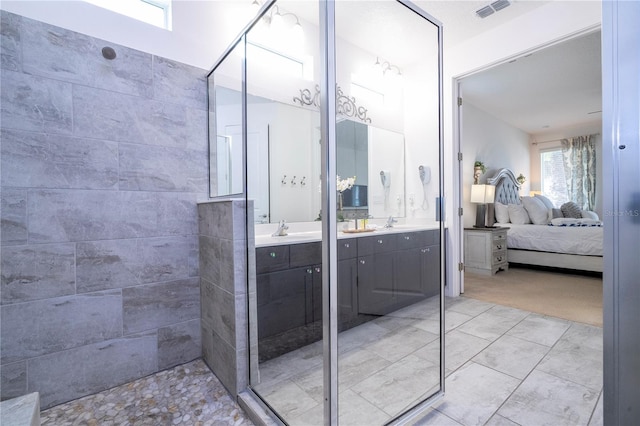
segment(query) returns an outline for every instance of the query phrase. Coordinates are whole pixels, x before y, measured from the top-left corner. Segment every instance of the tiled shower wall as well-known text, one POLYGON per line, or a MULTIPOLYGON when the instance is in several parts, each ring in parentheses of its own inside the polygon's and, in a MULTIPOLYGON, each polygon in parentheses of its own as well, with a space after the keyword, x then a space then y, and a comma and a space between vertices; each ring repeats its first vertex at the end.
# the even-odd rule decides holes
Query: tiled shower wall
POLYGON ((1 11, 1 246, 1 390, 3 399, 35 391, 40 392, 42 409, 89 394, 201 357, 197 221, 196 201, 207 199, 206 71, 1 11), (118 55, 112 62, 103 58, 101 48, 112 45, 118 55))

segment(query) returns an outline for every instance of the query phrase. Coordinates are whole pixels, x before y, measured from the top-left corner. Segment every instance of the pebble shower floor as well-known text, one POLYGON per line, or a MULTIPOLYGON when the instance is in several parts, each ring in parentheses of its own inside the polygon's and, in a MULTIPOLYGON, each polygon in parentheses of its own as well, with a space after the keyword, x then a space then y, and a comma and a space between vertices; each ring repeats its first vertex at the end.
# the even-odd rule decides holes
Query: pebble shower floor
POLYGON ((199 426, 218 425, 248 426, 253 424, 201 359, 197 360, 108 390, 59 405, 41 412, 41 424, 52 426, 81 425, 120 426, 128 425, 132 426, 189 425, 199 426))

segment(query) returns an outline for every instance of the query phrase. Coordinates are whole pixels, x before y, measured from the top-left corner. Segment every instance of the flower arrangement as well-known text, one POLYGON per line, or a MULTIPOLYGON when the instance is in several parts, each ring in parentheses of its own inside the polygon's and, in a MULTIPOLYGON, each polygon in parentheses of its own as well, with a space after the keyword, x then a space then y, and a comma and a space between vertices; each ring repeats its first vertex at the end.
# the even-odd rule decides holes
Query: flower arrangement
POLYGON ((356 176, 344 179, 341 179, 338 175, 336 180, 337 184, 337 191, 341 193, 348 189, 352 188, 355 183, 356 177, 356 176))

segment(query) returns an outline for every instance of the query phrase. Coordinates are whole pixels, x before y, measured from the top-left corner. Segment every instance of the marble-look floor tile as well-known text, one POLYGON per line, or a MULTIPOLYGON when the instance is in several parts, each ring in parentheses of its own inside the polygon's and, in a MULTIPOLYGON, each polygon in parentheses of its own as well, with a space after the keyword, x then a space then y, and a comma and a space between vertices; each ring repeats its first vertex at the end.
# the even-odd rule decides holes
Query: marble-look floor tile
POLYGON ((386 316, 395 317, 417 319, 425 319, 433 316, 439 314, 440 310, 440 301, 438 297, 432 297, 430 298, 395 311, 386 316))
POLYGON ((396 416, 415 403, 417 397, 424 394, 439 382, 439 366, 428 362, 413 355, 409 355, 352 387, 352 389, 375 406, 383 410, 391 416, 396 416))
MULTIPOLYGON (((452 311, 447 311, 445 314, 445 332, 449 332, 467 322, 473 318, 473 316, 452 311)), ((440 334, 440 327, 441 327, 439 314, 434 314, 425 319, 419 320, 414 323, 413 326, 424 330, 434 334, 440 334)))
POLYGON ((484 350, 474 357, 473 361, 522 380, 530 373, 549 351, 549 347, 506 335, 501 337, 484 350))
MULTIPOLYGON (((348 389, 391 364, 389 361, 381 357, 370 351, 362 349, 356 349, 345 354, 338 355, 338 384, 340 391, 348 389)), ((320 403, 324 400, 323 389, 323 371, 320 367, 290 378, 318 402, 320 403)))
POLYGON ((388 330, 372 322, 368 322, 358 326, 342 332, 338 336, 338 353, 344 353, 363 346, 364 345, 377 341, 390 332, 388 330))
POLYGON ((447 378, 446 385, 446 392, 444 398, 435 408, 449 417, 465 425, 482 425, 489 420, 494 413, 517 387, 520 382, 519 380, 481 365, 471 362, 447 378))
POLYGON ((489 312, 485 312, 475 317, 459 327, 458 330, 478 337, 492 341, 497 339, 518 323, 518 320, 506 318, 503 316, 499 316, 489 312))
POLYGON ((532 313, 518 309, 505 306, 498 305, 494 305, 491 309, 485 312, 498 316, 508 318, 514 320, 521 321, 532 313))
POLYGON ((508 419, 497 414, 496 414, 484 425, 487 426, 519 426, 518 424, 508 419))
POLYGON ((577 343, 561 339, 551 350, 541 362, 537 369, 545 372, 585 386, 599 392, 603 385, 603 351, 583 346, 577 343))
POLYGON ((498 414, 514 422, 523 426, 574 424, 587 425, 597 401, 599 392, 540 371, 535 370, 527 377, 513 394, 498 411, 498 414))
POLYGON ((533 342, 549 346, 554 345, 558 340, 567 330, 571 323, 570 321, 559 319, 537 314, 531 314, 517 325, 507 332, 509 335, 533 342))
POLYGON ((438 334, 431 333, 414 327, 402 327, 370 344, 362 346, 365 350, 374 352, 381 357, 389 361, 394 362, 399 360, 407 355, 437 339, 438 339, 438 334))
POLYGON ((604 422, 603 417, 603 396, 601 391, 598 401, 594 410, 592 414, 591 418, 589 422, 589 426, 603 426, 604 422))
POLYGON ((429 412, 421 416, 408 424, 411 426, 461 426, 461 424, 443 414, 435 409, 431 409, 429 412))
MULTIPOLYGON (((490 342, 484 339, 455 330, 446 334, 445 341, 445 366, 447 375, 456 370, 488 346, 490 342)), ((440 361, 440 342, 437 340, 430 343, 426 346, 414 352, 414 355, 432 362, 437 365, 440 361)))
MULTIPOLYGON (((346 426, 381 425, 390 420, 390 416, 385 413, 351 390, 340 391, 338 402, 339 425, 346 426)), ((319 404, 295 418, 286 419, 291 426, 319 426, 324 424, 323 419, 323 405, 319 404)))
POLYGON ((488 310, 494 306, 494 304, 485 302, 475 299, 468 298, 461 296, 448 303, 445 305, 446 311, 453 311, 473 316, 476 316, 488 310))
POLYGON ((318 405, 318 403, 301 388, 295 383, 289 380, 285 380, 264 388, 259 389, 255 388, 260 396, 278 413, 285 419, 298 417, 303 413, 318 405))
POLYGON ((259 365, 259 380, 252 384, 257 387, 266 386, 276 382, 288 379, 293 376, 311 370, 322 369, 323 358, 322 357, 322 342, 317 342, 312 344, 264 362, 259 365))

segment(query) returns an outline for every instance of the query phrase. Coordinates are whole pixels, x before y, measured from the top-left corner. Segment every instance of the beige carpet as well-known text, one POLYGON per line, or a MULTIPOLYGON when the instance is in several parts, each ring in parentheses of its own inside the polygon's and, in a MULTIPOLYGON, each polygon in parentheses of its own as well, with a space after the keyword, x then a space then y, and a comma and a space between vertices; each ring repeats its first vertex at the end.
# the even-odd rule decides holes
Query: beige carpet
POLYGON ((464 296, 555 317, 602 327, 602 279, 598 277, 553 272, 522 268, 511 268, 507 271, 502 271, 492 276, 484 276, 465 272, 465 289, 464 296))

